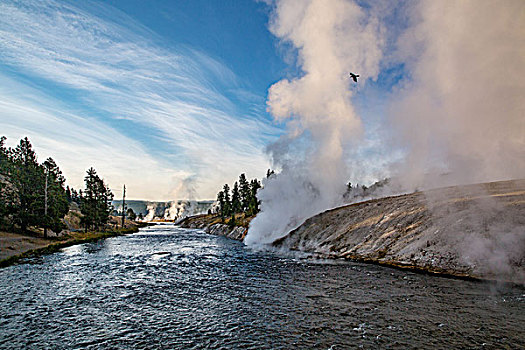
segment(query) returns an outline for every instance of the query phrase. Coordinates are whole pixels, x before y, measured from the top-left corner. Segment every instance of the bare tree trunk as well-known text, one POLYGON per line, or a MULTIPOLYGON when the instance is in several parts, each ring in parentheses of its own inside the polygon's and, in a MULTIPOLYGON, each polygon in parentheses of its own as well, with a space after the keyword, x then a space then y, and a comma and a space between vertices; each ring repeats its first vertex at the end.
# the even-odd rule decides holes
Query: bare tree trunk
POLYGON ((126 214, 125 210, 126 210, 125 206, 125 202, 126 188, 124 184, 123 191, 122 209, 122 229, 124 228, 125 224, 125 218, 126 214))
POLYGON ((44 216, 45 214, 44 233, 44 238, 47 238, 48 236, 48 225, 47 221, 48 205, 48 177, 49 171, 50 170, 46 171, 45 186, 45 209, 44 216))

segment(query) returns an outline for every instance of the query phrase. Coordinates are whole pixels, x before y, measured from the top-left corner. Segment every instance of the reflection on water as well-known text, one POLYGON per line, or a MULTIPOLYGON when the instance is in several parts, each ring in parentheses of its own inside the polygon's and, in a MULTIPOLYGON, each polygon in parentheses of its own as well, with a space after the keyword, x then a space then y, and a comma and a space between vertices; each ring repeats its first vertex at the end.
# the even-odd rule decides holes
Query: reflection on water
POLYGON ((525 291, 520 288, 496 287, 492 285, 421 275, 366 264, 303 260, 268 252, 254 252, 238 242, 168 225, 148 227, 137 234, 71 247, 26 264, 0 269, 0 349, 50 348, 57 349, 86 349, 109 348, 142 349, 160 348, 173 349, 277 349, 418 348, 474 348, 493 349, 525 347, 525 291))

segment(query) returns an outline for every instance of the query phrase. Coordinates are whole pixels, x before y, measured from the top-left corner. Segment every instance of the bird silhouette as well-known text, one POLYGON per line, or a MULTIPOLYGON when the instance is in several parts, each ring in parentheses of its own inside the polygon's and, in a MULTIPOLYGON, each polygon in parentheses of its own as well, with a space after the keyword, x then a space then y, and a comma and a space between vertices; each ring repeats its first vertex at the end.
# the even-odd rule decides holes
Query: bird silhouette
POLYGON ((349 74, 354 81, 355 82, 357 83, 359 75, 353 74, 355 73, 350 72, 349 74))

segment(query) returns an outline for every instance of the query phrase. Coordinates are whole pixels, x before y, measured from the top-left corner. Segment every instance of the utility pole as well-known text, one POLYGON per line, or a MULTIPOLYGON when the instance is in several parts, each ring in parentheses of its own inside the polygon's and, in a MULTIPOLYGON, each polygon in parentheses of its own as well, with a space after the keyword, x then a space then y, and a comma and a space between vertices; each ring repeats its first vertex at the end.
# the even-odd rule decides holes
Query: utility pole
POLYGON ((125 224, 126 209, 125 204, 126 187, 124 183, 123 193, 122 206, 122 228, 124 228, 125 224))
POLYGON ((48 205, 48 181, 49 169, 46 169, 45 188, 45 213, 44 211, 45 216, 44 235, 45 238, 47 238, 47 227, 48 221, 47 223, 48 205))

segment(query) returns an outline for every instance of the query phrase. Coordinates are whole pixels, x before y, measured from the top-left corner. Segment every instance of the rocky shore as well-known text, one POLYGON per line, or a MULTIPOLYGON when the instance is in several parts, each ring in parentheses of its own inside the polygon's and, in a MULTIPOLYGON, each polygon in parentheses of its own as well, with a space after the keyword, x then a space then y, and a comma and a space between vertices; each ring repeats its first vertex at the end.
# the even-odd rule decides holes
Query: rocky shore
MULTIPOLYGON (((321 258, 349 259, 414 270, 427 273, 473 279, 502 281, 525 285, 525 180, 515 180, 465 186, 450 187, 366 201, 329 210, 308 219, 299 227, 272 244, 276 247, 305 252, 321 258)), ((182 227, 203 229, 207 233, 219 235, 238 240, 243 240, 247 232, 246 226, 232 226, 220 223, 220 218, 213 215, 202 215, 187 218, 180 223, 182 227)))
POLYGON ((247 225, 250 220, 244 220, 242 225, 231 225, 223 223, 218 215, 208 215, 204 214, 202 215, 192 216, 186 218, 179 223, 180 226, 186 228, 195 228, 204 230, 206 233, 223 236, 232 239, 242 241, 246 235, 247 231, 247 225))
POLYGON ((273 246, 310 253, 323 258, 350 259, 457 277, 510 282, 525 285, 525 180, 519 180, 446 188, 362 202, 326 211, 307 220, 299 227, 275 242, 273 246))

